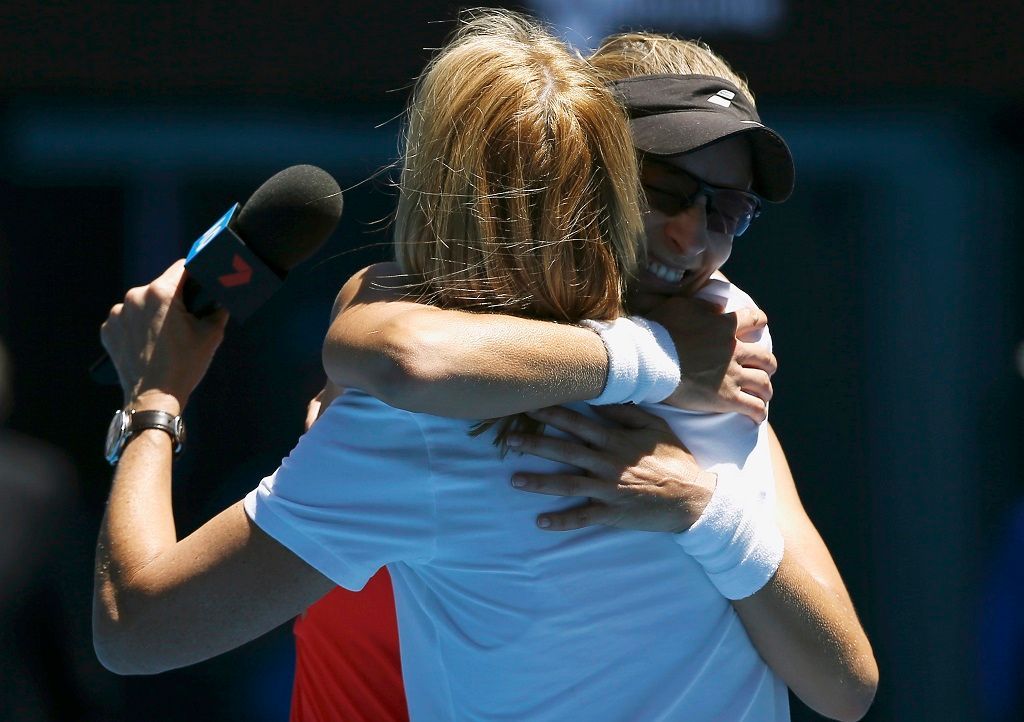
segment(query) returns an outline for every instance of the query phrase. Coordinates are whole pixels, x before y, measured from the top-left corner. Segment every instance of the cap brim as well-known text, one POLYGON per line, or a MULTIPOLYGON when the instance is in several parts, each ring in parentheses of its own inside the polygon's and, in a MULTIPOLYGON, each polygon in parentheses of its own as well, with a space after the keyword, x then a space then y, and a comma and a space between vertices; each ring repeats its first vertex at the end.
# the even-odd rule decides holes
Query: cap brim
POLYGON ((790 196, 794 187, 795 171, 792 155, 784 140, 774 131, 754 121, 743 121, 716 111, 684 110, 634 118, 630 120, 634 146, 644 153, 661 157, 672 157, 695 151, 735 135, 743 134, 750 138, 754 165, 753 191, 768 201, 783 202, 790 196))

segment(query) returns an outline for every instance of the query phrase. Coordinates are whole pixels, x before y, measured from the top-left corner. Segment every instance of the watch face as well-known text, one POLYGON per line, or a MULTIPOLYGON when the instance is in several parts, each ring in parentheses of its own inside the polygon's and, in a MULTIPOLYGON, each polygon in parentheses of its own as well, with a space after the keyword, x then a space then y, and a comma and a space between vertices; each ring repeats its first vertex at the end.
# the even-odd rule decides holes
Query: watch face
POLYGON ((129 419, 129 415, 123 410, 118 410, 115 414, 108 428, 105 446, 105 456, 108 461, 113 464, 118 460, 125 441, 125 433, 129 419))
POLYGON ((172 423, 171 422, 174 442, 174 452, 176 455, 181 453, 186 439, 185 423, 180 415, 173 418, 172 423))

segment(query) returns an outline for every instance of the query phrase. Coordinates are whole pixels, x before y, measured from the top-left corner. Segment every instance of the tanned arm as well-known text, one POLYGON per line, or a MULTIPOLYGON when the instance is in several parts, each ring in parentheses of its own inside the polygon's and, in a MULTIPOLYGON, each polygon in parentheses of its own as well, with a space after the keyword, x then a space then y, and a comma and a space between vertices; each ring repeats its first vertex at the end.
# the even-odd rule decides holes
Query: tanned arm
POLYGON ((397 268, 394 264, 378 264, 356 274, 344 286, 336 302, 333 319, 324 344, 323 361, 329 379, 338 386, 359 388, 389 404, 408 410, 462 418, 493 418, 547 405, 595 398, 601 393, 607 371, 607 356, 602 342, 597 334, 579 327, 506 316, 444 310, 403 299, 401 291, 395 289, 397 268))
MULTIPOLYGON (((594 399, 603 391, 608 365, 606 349, 597 334, 579 327, 500 315, 445 310, 411 301, 400 290, 402 279, 396 264, 379 264, 360 271, 347 282, 338 296, 323 350, 323 363, 329 380, 339 387, 357 387, 393 406, 408 410, 462 418, 493 418, 547 406, 594 399)), ((763 313, 749 308, 734 314, 722 314, 703 302, 680 298, 670 300, 650 316, 665 325, 675 342, 685 374, 679 390, 669 402, 682 408, 709 411, 734 411, 762 420, 772 393, 769 377, 776 367, 773 355, 737 338, 767 323, 763 313)))
MULTIPOLYGON (((793 478, 777 438, 770 432, 770 443, 777 494, 777 518, 785 543, 784 557, 774 576, 757 593, 732 603, 755 647, 766 662, 805 704, 824 716, 840 720, 860 720, 873 702, 879 672, 869 643, 833 559, 800 502, 793 478)), ((519 450, 578 467, 582 472, 559 474, 515 474, 512 484, 525 491, 563 496, 588 496, 590 501, 576 508, 542 515, 537 524, 552 531, 569 531, 596 524, 639 530, 681 532, 689 528, 705 509, 715 488, 714 475, 704 472, 662 419, 633 406, 602 406, 599 413, 618 425, 610 428, 565 408, 542 409, 530 415, 587 442, 531 434, 512 438, 509 443, 519 450)))
POLYGON ((769 434, 777 497, 778 520, 785 542, 785 553, 776 574, 761 590, 749 597, 734 601, 733 605, 759 653, 802 701, 813 709, 839 720, 859 720, 865 715, 873 700, 878 684, 879 672, 870 643, 860 623, 839 572, 825 544, 800 502, 793 477, 774 429, 769 434))
MULTIPOLYGON (((97 543, 93 609, 94 648, 102 665, 119 674, 150 674, 204 660, 248 641, 295 616, 335 585, 253 524, 238 501, 184 539, 178 541, 171 502, 172 452, 170 437, 162 430, 147 429, 131 437, 118 464, 97 543)), ((204 373, 222 337, 226 314, 220 313, 200 321, 186 312, 181 299, 183 264, 180 260, 151 285, 130 290, 123 304, 116 304, 102 330, 103 341, 120 375, 127 408, 179 414, 204 373)))

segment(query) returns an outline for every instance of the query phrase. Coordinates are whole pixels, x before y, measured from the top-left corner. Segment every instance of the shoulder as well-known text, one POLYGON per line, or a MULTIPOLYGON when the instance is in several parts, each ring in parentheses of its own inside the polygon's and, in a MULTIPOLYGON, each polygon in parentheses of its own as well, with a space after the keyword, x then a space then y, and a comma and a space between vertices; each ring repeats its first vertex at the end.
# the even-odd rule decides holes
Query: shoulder
POLYGON ((350 388, 336 398, 300 441, 307 440, 312 445, 347 449, 351 451, 361 448, 371 449, 412 448, 425 444, 425 438, 416 414, 387 404, 369 394, 350 388))
POLYGON ((280 500, 313 508, 336 510, 382 503, 401 486, 404 499, 429 497, 432 493, 425 481, 431 476, 430 455, 426 438, 415 414, 389 406, 362 392, 347 389, 330 406, 302 437, 281 464, 267 487, 280 500))
POLYGON ((393 561, 426 562, 434 553, 437 534, 435 488, 425 439, 414 414, 390 407, 363 393, 347 391, 328 408, 276 470, 245 497, 246 513, 261 529, 337 584, 357 591, 382 565, 393 561))
POLYGON ((353 303, 369 303, 377 301, 385 301, 400 300, 404 295, 402 289, 407 283, 405 276, 396 262, 386 262, 367 266, 351 276, 342 287, 336 299, 332 313, 332 319, 353 303))

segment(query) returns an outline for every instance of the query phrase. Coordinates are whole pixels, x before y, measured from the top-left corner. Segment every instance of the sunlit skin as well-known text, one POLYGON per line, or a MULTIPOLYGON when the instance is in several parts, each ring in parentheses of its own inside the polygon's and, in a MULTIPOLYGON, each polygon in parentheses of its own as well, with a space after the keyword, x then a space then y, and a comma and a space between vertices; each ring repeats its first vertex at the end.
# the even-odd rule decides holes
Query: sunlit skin
MULTIPOLYGON (((706 198, 701 195, 693 206, 671 216, 653 208, 647 209, 644 218, 649 264, 639 272, 636 288, 640 293, 666 295, 693 295, 729 259, 734 236, 708 231, 705 215, 706 198), (660 264, 672 270, 683 272, 682 279, 676 282, 667 281, 654 274, 651 264, 660 264)), ((681 188, 690 187, 690 182, 673 173, 674 168, 682 169, 712 185, 727 188, 750 189, 753 176, 751 156, 748 142, 744 137, 733 137, 694 152, 671 158, 646 160, 642 165, 641 178, 647 194, 667 193, 674 196, 683 195, 681 188)))

